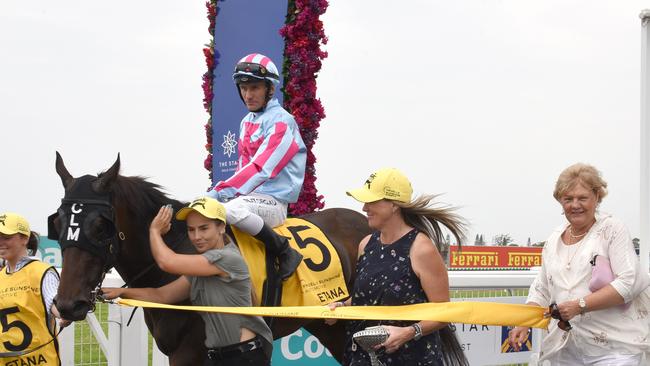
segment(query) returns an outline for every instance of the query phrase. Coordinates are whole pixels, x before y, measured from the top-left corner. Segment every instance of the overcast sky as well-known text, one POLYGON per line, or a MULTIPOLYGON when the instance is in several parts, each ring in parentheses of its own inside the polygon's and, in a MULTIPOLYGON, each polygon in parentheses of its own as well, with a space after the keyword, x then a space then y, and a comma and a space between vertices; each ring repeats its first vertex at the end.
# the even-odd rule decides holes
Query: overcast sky
MULTIPOLYGON (((444 193, 440 200, 461 207, 459 212, 471 222, 470 239, 480 232, 487 241, 497 234, 508 233, 519 243, 542 241, 564 219, 551 194, 556 178, 565 167, 579 161, 596 165, 609 183, 610 193, 600 208, 621 217, 635 237, 639 235, 640 10, 650 7, 650 1, 530 1, 514 0, 418 1, 392 2, 331 0, 325 20, 329 53, 317 82, 326 113, 316 145, 318 185, 328 207, 362 208, 344 192, 362 184, 371 172, 383 166, 397 167, 408 175, 417 193, 444 193)), ((37 230, 45 231, 47 215, 57 208, 64 191, 54 169, 55 150, 61 152, 72 175, 95 174, 109 167, 120 151, 124 175, 142 175, 166 187, 173 197, 190 201, 211 183, 203 167, 205 136, 202 128, 208 117, 202 106, 201 76, 205 70, 201 49, 209 37, 204 1, 86 1, 4 0, 0 2, 0 98, 1 150, 0 211, 22 212, 37 230)))

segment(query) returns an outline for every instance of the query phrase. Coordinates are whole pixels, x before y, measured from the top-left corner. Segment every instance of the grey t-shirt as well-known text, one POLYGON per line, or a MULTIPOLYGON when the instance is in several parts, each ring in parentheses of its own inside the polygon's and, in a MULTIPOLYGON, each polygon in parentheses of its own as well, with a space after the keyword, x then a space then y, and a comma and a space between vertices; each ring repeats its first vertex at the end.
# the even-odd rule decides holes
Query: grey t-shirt
MULTIPOLYGON (((212 249, 202 254, 211 263, 225 271, 230 276, 209 276, 205 277, 193 276, 187 276, 191 285, 190 299, 192 304, 200 306, 251 306, 251 283, 247 265, 235 244, 229 243, 222 249, 212 249)), ((270 329, 261 317, 231 314, 200 312, 206 326, 206 338, 205 345, 209 348, 222 347, 240 342, 241 328, 249 329, 271 343, 273 342, 272 334, 270 329)))

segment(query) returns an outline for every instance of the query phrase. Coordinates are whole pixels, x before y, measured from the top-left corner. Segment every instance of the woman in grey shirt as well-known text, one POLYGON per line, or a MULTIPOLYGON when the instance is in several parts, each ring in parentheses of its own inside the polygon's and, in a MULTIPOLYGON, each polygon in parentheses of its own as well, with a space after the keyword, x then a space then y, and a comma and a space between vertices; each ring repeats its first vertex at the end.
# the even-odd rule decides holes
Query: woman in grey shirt
MULTIPOLYGON (((162 207, 150 226, 150 244, 152 253, 159 267, 166 272, 181 275, 177 280, 159 288, 102 288, 104 297, 110 299, 121 297, 161 303, 176 303, 189 298, 194 305, 203 306, 252 306, 251 282, 247 266, 235 244, 225 234, 225 207, 215 199, 206 197, 200 198, 178 211, 175 219, 186 220, 188 235, 199 254, 177 254, 164 243, 162 236, 168 232, 171 226, 172 211, 171 207, 162 207)), ((208 349, 208 358, 205 364, 210 366, 231 365, 270 365, 272 349, 272 333, 261 317, 215 313, 200 313, 205 323, 206 339, 205 344, 208 349)))

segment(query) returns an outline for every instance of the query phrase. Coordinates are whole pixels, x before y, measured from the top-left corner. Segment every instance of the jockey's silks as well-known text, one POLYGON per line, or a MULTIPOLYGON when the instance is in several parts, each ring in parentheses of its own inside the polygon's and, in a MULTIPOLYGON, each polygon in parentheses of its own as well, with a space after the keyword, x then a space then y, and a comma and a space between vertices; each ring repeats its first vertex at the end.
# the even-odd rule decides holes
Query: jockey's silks
POLYGON ((239 156, 237 170, 232 176, 224 181, 218 182, 214 188, 217 200, 224 201, 240 195, 247 195, 253 192, 269 195, 285 203, 293 203, 297 201, 304 180, 306 161, 306 149, 294 117, 281 107, 276 99, 271 99, 262 112, 249 112, 240 123, 239 140, 237 144, 239 156))

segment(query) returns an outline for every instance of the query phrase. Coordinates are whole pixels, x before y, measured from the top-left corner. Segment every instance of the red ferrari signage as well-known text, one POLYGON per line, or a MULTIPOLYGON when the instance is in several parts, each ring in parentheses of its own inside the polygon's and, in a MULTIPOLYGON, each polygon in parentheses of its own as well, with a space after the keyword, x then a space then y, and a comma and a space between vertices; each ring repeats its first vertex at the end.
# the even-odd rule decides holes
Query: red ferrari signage
POLYGON ((486 246, 463 246, 462 251, 458 251, 458 246, 451 246, 450 250, 449 269, 509 269, 528 268, 537 266, 541 266, 542 260, 541 251, 542 247, 486 246))

